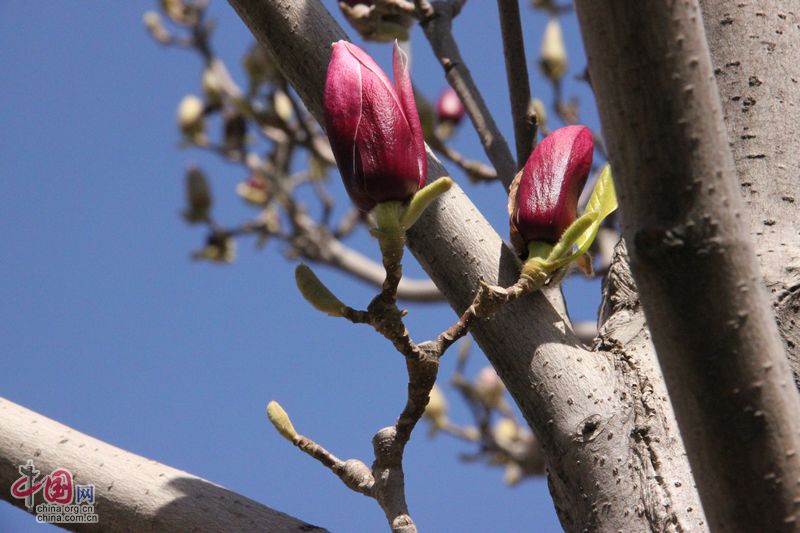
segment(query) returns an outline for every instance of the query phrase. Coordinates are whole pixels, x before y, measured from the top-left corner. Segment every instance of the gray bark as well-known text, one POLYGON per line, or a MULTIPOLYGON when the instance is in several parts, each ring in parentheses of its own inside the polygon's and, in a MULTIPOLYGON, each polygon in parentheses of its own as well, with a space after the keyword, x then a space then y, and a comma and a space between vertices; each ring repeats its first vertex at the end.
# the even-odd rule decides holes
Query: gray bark
MULTIPOLYGON (((607 320, 609 331, 604 350, 587 351, 573 334, 559 290, 548 290, 517 301, 475 328, 474 336, 502 378, 532 428, 541 439, 548 466, 549 482, 563 526, 570 531, 658 531, 703 529, 703 517, 666 394, 636 304, 621 308, 607 320), (636 348, 631 349, 615 340, 621 338, 636 348)), ((519 274, 519 260, 457 186, 431 207, 408 235, 411 250, 459 315, 468 306, 481 277, 491 283, 512 284, 519 274)), ((262 45, 270 51, 313 115, 321 118, 323 86, 331 42, 347 37, 318 1, 229 0, 262 45)), ((446 173, 439 162, 429 155, 429 180, 446 173)))
POLYGON ((729 147, 698 2, 598 2, 579 0, 576 4, 589 60, 590 71, 617 186, 622 213, 623 234, 628 244, 634 274, 710 527, 718 531, 794 531, 798 526, 796 512, 800 474, 800 402, 759 272, 752 244, 741 219, 744 209, 736 183, 735 167, 729 147))
POLYGON ((701 6, 713 64, 741 192, 749 215, 746 220, 755 248, 796 382, 800 385, 800 287, 800 182, 797 177, 800 164, 797 136, 800 121, 800 34, 800 3, 772 0, 735 3, 723 0, 702 0, 701 6))
MULTIPOLYGON (((24 501, 12 498, 9 489, 19 476, 17 468, 32 459, 35 467, 45 476, 57 468, 65 468, 72 473, 76 484, 94 484, 99 527, 105 532, 156 531, 187 531, 206 532, 219 531, 322 532, 326 531, 263 505, 206 480, 120 449, 86 435, 0 397, 0 485, 4 500, 24 509, 24 501)), ((74 531, 98 531, 98 525, 70 525, 74 531)), ((43 503, 39 496, 34 503, 43 503)))

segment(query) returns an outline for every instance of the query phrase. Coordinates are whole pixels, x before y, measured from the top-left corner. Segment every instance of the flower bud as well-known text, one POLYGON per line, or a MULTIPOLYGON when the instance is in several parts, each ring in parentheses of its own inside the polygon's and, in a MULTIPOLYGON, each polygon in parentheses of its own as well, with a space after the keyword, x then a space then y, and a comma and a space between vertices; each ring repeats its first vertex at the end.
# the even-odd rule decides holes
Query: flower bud
POLYGON ((283 90, 277 90, 273 96, 273 104, 275 112, 280 119, 285 123, 289 123, 293 117, 294 107, 288 95, 283 90))
POLYGON ((195 139, 203 133, 205 127, 204 118, 204 105, 201 99, 194 95, 186 95, 180 102, 177 113, 177 121, 180 129, 185 136, 190 139, 195 139))
POLYGON ((177 24, 185 24, 187 21, 189 8, 183 0, 161 0, 160 4, 162 9, 170 19, 177 24))
POLYGON ((205 247, 192 253, 192 259, 197 260, 204 260, 216 263, 233 263, 236 258, 236 243, 234 239, 225 233, 219 232, 213 232, 207 237, 205 247))
POLYGON ((504 483, 509 486, 515 486, 522 480, 523 476, 522 467, 518 464, 513 462, 509 462, 506 467, 506 469, 503 478, 504 483))
POLYGON ((545 75, 552 81, 558 81, 565 74, 567 67, 567 55, 560 24, 557 18, 551 18, 546 27, 543 36, 540 52, 540 65, 545 75))
POLYGON ((440 122, 451 122, 456 125, 462 120, 465 110, 463 105, 459 97, 453 88, 448 86, 441 94, 438 99, 436 107, 438 118, 440 122))
POLYGON ((269 183, 257 174, 254 174, 245 181, 238 184, 236 190, 238 195, 247 202, 257 206, 262 206, 267 203, 269 196, 269 183))
POLYGON ((217 74, 210 68, 206 68, 203 72, 201 82, 203 93, 210 106, 218 108, 222 104, 223 86, 217 74))
POLYGON ((295 274, 296 283, 304 298, 317 309, 331 316, 340 317, 344 316, 345 306, 321 281, 307 265, 301 264, 296 267, 295 274))
POLYGON ((429 401, 425 408, 424 415, 427 418, 437 427, 444 427, 447 422, 447 418, 448 406, 447 401, 444 395, 441 391, 438 386, 434 385, 429 394, 429 401))
POLYGON ((544 103, 539 98, 534 98, 531 102, 531 107, 536 116, 537 124, 540 130, 547 130, 547 125, 548 119, 546 109, 544 103))
POLYGON ((520 429, 516 422, 512 418, 503 417, 495 423, 494 427, 492 429, 492 433, 495 440, 502 448, 510 448, 514 442, 518 440, 520 436, 520 429))
POLYGON ((228 112, 224 114, 223 123, 223 131, 224 147, 230 157, 236 157, 240 156, 245 147, 247 130, 247 121, 241 113, 237 112, 228 112))
POLYGON ((192 166, 187 170, 185 179, 186 199, 187 206, 183 214, 186 221, 190 223, 194 223, 208 221, 212 203, 212 196, 208 182, 204 172, 200 168, 192 166))
POLYGON ((409 200, 425 182, 427 175, 427 160, 421 127, 408 71, 408 58, 395 42, 394 51, 394 85, 369 55, 351 43, 340 41, 333 45, 333 53, 328 67, 324 98, 326 129, 336 161, 348 193, 355 204, 364 211, 369 211, 379 202, 409 200))
POLYGON ((339 6, 344 16, 357 32, 367 41, 389 42, 395 39, 407 41, 409 37, 409 28, 414 21, 413 17, 409 16, 407 10, 400 7, 399 3, 385 2, 377 2, 373 0, 340 0, 339 6))
POLYGON ((462 437, 466 440, 475 442, 479 441, 481 437, 481 433, 479 429, 473 426, 462 427, 461 433, 462 437))
POLYGON ((243 67, 249 78, 249 89, 251 94, 255 93, 259 86, 264 83, 281 81, 282 76, 268 52, 257 43, 254 43, 243 58, 243 67))
POLYGON ((511 237, 517 251, 521 253, 529 242, 536 241, 555 244, 566 229, 576 219, 578 199, 587 179, 593 156, 593 139, 590 129, 584 126, 566 126, 556 130, 539 143, 512 184, 509 197, 511 237))
POLYGON ((171 35, 164 26, 160 14, 154 11, 146 11, 143 16, 143 21, 146 28, 154 40, 161 44, 168 44, 171 39, 171 35))
POLYGON ((475 390, 479 399, 488 407, 493 408, 497 407, 501 404, 503 395, 505 391, 505 387, 502 381, 492 367, 487 366, 480 371, 475 381, 475 390))
POLYGON ((297 433, 287 413, 278 402, 273 400, 268 403, 267 410, 267 415, 270 421, 278 432, 285 438, 291 442, 297 434, 297 433))

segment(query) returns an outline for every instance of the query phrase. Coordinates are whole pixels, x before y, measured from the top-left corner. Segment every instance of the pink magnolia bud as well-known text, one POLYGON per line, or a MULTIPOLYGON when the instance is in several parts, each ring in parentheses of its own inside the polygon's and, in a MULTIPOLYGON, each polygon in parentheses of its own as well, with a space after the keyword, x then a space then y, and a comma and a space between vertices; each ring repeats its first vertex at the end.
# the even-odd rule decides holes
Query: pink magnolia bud
POLYGON ((555 244, 569 225, 576 219, 578 200, 589 173, 593 155, 593 139, 590 129, 584 126, 567 126, 555 130, 541 142, 537 146, 512 186, 509 205, 512 240, 520 238, 526 243, 537 241, 555 244))
POLYGON ((465 111, 463 104, 455 91, 452 87, 447 87, 441 94, 437 102, 436 108, 439 121, 449 121, 457 125, 463 118, 465 111))
POLYGON ((403 201, 409 199, 425 183, 427 175, 427 160, 421 127, 408 70, 408 58, 395 42, 393 62, 395 85, 391 83, 386 75, 368 54, 351 43, 340 41, 333 44, 333 52, 328 68, 324 96, 325 119, 327 134, 347 191, 354 203, 362 210, 369 211, 378 203, 392 200, 403 201))

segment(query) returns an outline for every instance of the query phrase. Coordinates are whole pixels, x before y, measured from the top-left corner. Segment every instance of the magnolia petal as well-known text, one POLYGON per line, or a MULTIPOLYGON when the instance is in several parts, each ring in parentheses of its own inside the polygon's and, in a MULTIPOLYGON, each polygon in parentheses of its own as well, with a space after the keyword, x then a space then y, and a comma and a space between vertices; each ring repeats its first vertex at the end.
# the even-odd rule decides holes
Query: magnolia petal
POLYGON ((362 111, 362 85, 361 64, 353 55, 345 41, 339 41, 333 45, 333 51, 328 68, 324 93, 324 104, 326 131, 347 192, 356 205, 363 210, 369 210, 374 204, 363 191, 363 183, 358 183, 357 175, 360 164, 356 142, 362 111))
POLYGON ((395 39, 393 51, 393 67, 395 83, 399 100, 413 137, 417 161, 419 166, 418 173, 418 187, 423 187, 427 179, 427 156, 425 148, 423 132, 415 101, 414 94, 409 72, 409 59, 405 51, 401 49, 397 41, 395 39))

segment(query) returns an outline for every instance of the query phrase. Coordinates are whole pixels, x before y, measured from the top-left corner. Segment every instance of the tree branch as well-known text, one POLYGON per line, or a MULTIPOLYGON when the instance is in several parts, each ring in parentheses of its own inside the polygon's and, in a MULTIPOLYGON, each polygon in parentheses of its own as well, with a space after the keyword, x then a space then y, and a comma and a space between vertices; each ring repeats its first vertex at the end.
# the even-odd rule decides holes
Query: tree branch
POLYGON ((526 163, 535 143, 536 124, 529 116, 529 107, 531 99, 531 94, 519 8, 519 0, 497 0, 499 12, 507 77, 516 144, 517 160, 517 168, 522 168, 526 163))
POLYGON ((502 183, 508 188, 516 172, 516 164, 505 139, 496 124, 467 67, 453 38, 451 29, 454 13, 458 6, 448 2, 435 2, 431 4, 433 11, 428 15, 420 2, 417 0, 418 10, 422 13, 420 24, 436 56, 444 69, 446 78, 461 100, 476 130, 487 156, 495 168, 502 183))
MULTIPOLYGON (((643 351, 641 364, 625 364, 623 346, 611 351, 586 351, 572 332, 559 289, 547 289, 508 304, 489 320, 476 324, 473 333, 541 442, 548 469, 551 489, 564 527, 570 531, 594 530, 653 531, 703 528, 702 513, 667 400, 647 396, 655 388, 637 389, 644 379, 659 385, 662 380, 656 363, 643 351), (632 448, 642 450, 642 454, 630 454, 632 448), (640 411, 647 414, 639 418, 633 416, 640 411), (632 366, 640 378, 634 379, 632 366)), ((459 315, 471 304, 479 280, 509 286, 518 280, 520 262, 460 189, 456 185, 428 209, 407 235, 411 250, 459 315)), ((321 118, 323 85, 332 42, 347 37, 318 1, 229 0, 262 45, 270 50, 312 114, 321 118)), ((429 152, 429 180, 447 173, 429 152)))
POLYGON ((776 317, 796 383, 800 386, 800 299, 800 240, 797 235, 800 224, 800 193, 796 169, 800 167, 800 151, 796 150, 796 133, 800 118, 800 97, 798 91, 800 76, 800 32, 796 31, 797 12, 788 11, 785 2, 768 0, 752 3, 701 0, 703 16, 741 192, 749 215, 746 220, 776 317))
POLYGON ((785 531, 796 529, 796 482, 800 475, 800 397, 792 384, 789 369, 758 271, 753 248, 739 219, 743 208, 735 183, 735 171, 723 123, 698 2, 664 3, 602 3, 578 0, 576 5, 589 59, 589 66, 617 184, 623 216, 623 233, 629 246, 632 266, 644 307, 710 526, 714 530, 785 531))
MULTIPOLYGON (((79 432, 0 397, 0 486, 3 499, 24 510, 24 501, 12 497, 8 489, 19 476, 18 467, 30 460, 45 475, 58 468, 65 468, 73 474, 76 484, 94 484, 99 524, 103 531, 120 532, 149 530, 158 531, 245 531, 262 530, 280 532, 325 530, 279 512, 208 481, 118 448, 79 432)), ((97 531, 97 524, 70 525, 74 531, 97 531)))
MULTIPOLYGON (((331 238, 324 243, 320 252, 320 257, 304 256, 310 260, 316 260, 335 267, 351 274, 362 280, 378 287, 382 285, 385 275, 383 267, 378 263, 347 246, 335 239, 331 238)), ((400 280, 397 290, 397 298, 407 301, 428 302, 444 301, 444 297, 435 285, 429 280, 418 280, 404 277, 400 280)))

